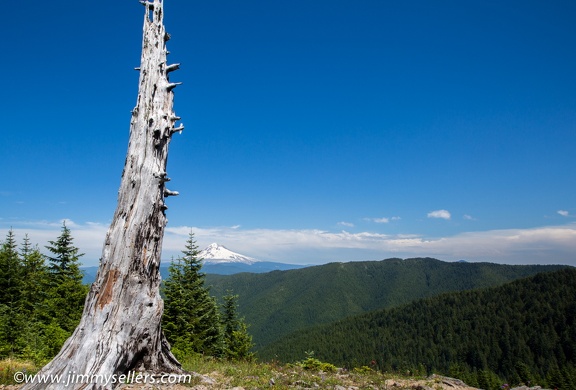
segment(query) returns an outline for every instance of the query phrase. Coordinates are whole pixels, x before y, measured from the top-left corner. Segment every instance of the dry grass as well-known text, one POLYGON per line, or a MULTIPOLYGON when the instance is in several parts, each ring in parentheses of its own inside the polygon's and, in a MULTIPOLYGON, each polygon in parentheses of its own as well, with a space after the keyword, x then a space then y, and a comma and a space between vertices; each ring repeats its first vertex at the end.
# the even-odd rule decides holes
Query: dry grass
MULTIPOLYGON (((344 390, 381 389, 398 390, 402 389, 459 390, 471 390, 472 388, 448 380, 444 381, 444 377, 426 378, 403 377, 397 374, 387 374, 375 371, 367 367, 357 370, 350 371, 339 369, 330 372, 326 372, 313 368, 305 368, 301 365, 253 362, 232 362, 200 357, 182 359, 184 369, 197 374, 190 384, 168 385, 164 386, 127 384, 119 387, 124 390, 147 390, 162 389, 179 390, 194 389, 198 390, 221 389, 263 389, 267 388, 276 390, 291 389, 325 389, 344 390)), ((32 374, 38 371, 40 367, 35 366, 32 362, 16 359, 6 359, 0 361, 0 389, 7 390, 15 390, 19 388, 15 383, 13 378, 14 372, 23 371, 32 374)))
POLYGON ((11 384, 15 384, 14 379, 14 373, 19 372, 36 373, 39 369, 33 362, 25 360, 10 358, 6 359, 0 360, 0 384, 3 384, 7 385, 11 384))

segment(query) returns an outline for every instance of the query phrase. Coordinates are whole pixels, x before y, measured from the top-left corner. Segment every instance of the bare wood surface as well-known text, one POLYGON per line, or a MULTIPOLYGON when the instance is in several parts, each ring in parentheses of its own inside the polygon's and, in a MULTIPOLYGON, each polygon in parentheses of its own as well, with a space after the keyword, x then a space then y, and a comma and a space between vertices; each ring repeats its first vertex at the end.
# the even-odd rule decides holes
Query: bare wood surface
MULTIPOLYGON (((159 268, 164 229, 167 222, 165 197, 179 194, 166 188, 165 184, 168 180, 166 169, 169 143, 173 134, 182 131, 183 126, 176 127, 177 117, 173 111, 173 92, 180 83, 170 82, 168 74, 178 69, 180 64, 167 64, 166 42, 169 38, 163 24, 163 2, 159 0, 141 1, 145 8, 141 63, 137 104, 132 113, 128 150, 119 191, 117 208, 105 239, 99 271, 88 295, 80 324, 55 358, 43 368, 40 374, 66 375, 71 372, 78 374, 101 375, 121 374, 133 370, 178 373, 182 372, 181 366, 171 353, 161 330, 163 303, 159 293, 160 279, 159 268)), ((24 389, 54 389, 65 388, 60 384, 26 385, 24 389)), ((76 385, 72 388, 92 389, 111 388, 95 384, 76 385)))

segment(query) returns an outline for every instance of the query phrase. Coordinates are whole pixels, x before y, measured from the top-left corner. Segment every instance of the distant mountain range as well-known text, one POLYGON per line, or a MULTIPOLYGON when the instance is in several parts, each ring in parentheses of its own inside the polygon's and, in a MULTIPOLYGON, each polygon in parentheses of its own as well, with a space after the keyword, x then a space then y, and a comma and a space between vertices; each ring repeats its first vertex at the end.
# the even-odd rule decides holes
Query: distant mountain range
MULTIPOLYGON (((202 271, 207 274, 229 275, 246 272, 253 273, 264 273, 272 271, 279 271, 302 268, 307 266, 293 264, 263 261, 234 252, 217 243, 212 243, 200 252, 198 257, 204 259, 202 271)), ((98 269, 97 265, 90 267, 81 267, 84 274, 83 283, 90 284, 95 280, 98 269)), ((160 271, 163 280, 167 279, 169 275, 168 269, 169 265, 169 261, 162 261, 160 271)))
POLYGON ((530 276, 540 272, 558 270, 567 266, 515 265, 506 265, 487 263, 445 262, 430 258, 394 259, 329 264, 279 272, 270 272, 262 274, 242 273, 228 276, 208 274, 205 283, 211 286, 211 293, 220 299, 229 290, 238 295, 239 311, 249 325, 257 350, 287 334, 305 329, 311 326, 333 322, 350 316, 406 304, 418 299, 432 297, 442 293, 497 286, 513 280, 530 276))

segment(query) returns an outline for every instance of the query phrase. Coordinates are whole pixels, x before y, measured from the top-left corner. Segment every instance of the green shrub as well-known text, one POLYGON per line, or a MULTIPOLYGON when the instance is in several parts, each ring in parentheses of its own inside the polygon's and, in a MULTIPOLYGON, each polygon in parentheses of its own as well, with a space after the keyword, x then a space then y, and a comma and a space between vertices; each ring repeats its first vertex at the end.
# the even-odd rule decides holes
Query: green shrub
POLYGON ((307 370, 321 371, 326 372, 333 372, 337 371, 337 367, 332 364, 324 362, 312 357, 308 357, 297 364, 299 366, 307 370))

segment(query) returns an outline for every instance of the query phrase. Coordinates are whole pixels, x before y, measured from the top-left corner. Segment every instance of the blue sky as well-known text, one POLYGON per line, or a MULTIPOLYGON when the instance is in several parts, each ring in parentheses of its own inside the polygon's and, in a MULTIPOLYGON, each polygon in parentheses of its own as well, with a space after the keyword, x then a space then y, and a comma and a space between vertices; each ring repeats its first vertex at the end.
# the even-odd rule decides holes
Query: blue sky
MULTIPOLYGON (((576 264, 576 3, 572 1, 381 1, 323 0, 307 1, 219 0, 204 2, 165 0, 165 23, 173 38, 168 42, 171 62, 183 64, 171 79, 184 82, 175 92, 175 110, 187 128, 172 140, 168 165, 171 187, 182 195, 170 199, 163 258, 178 255, 192 227, 200 247, 216 241, 230 249, 259 259, 305 264, 400 257, 430 256, 449 261, 461 259, 507 263, 576 264)), ((96 263, 113 213, 127 146, 130 112, 136 101, 143 12, 137 0, 117 2, 107 7, 95 2, 33 0, 5 3, 0 31, 3 38, 3 86, 0 92, 3 170, 0 186, 0 235, 12 227, 20 241, 26 232, 41 247, 58 236, 62 219, 67 221, 88 266, 96 263)))

